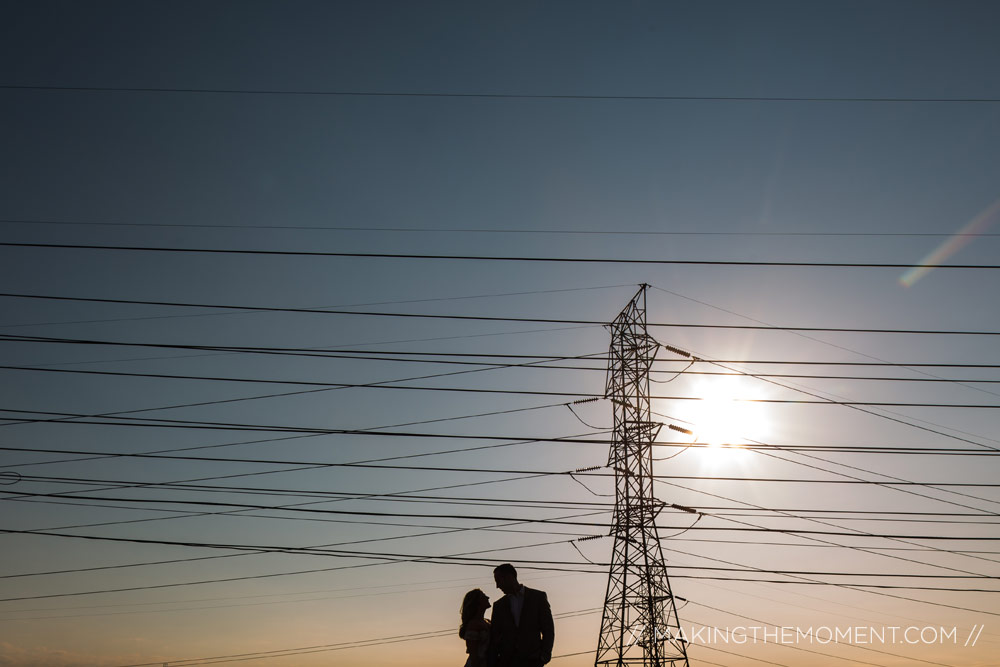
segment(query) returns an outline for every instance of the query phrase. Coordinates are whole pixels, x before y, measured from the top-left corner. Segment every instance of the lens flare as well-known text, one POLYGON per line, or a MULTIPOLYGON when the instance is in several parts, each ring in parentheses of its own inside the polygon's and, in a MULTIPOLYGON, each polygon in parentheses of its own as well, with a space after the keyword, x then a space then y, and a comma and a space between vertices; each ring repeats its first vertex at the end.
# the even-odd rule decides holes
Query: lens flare
POLYGON ((899 279, 900 284, 906 287, 910 287, 923 277, 933 270, 933 266, 941 264, 985 231, 1000 218, 997 214, 1000 210, 1000 199, 999 199, 974 218, 960 230, 932 252, 923 258, 920 263, 906 271, 899 279))

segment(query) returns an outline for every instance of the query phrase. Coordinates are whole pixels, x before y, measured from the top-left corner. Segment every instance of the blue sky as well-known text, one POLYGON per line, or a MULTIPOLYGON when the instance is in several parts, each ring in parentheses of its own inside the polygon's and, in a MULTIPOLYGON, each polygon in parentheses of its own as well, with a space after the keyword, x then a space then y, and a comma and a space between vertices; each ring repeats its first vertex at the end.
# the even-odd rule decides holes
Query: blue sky
MULTIPOLYGON (((985 665, 996 652, 996 593, 884 589, 907 600, 833 585, 873 574, 997 577, 996 487, 848 485, 831 480, 995 483, 997 369, 914 364, 999 364, 995 336, 863 333, 859 329, 999 332, 996 269, 935 269, 908 288, 898 282, 906 269, 567 263, 156 252, 0 245, 0 277, 5 294, 180 303, 188 307, 2 297, 3 373, 3 527, 134 541, 0 534, 0 665, 128 665, 332 645, 454 628, 462 593, 479 585, 495 598, 489 559, 522 561, 523 581, 548 591, 557 615, 557 667, 592 664, 606 579, 602 574, 531 569, 541 560, 597 571, 565 540, 601 532, 600 527, 527 523, 501 533, 501 522, 605 512, 567 521, 608 522, 611 480, 596 476, 582 485, 564 475, 508 481, 497 470, 567 471, 606 463, 606 445, 540 441, 476 450, 495 441, 442 437, 605 438, 613 414, 607 399, 568 408, 563 403, 604 392, 603 360, 547 362, 591 370, 489 366, 490 362, 605 354, 610 340, 600 324, 459 320, 194 308, 190 304, 609 322, 646 282, 652 324, 837 328, 819 332, 654 326, 656 339, 737 370, 727 379, 708 361, 653 389, 659 419, 708 431, 727 420, 719 393, 749 399, 867 403, 854 406, 744 401, 728 432, 775 446, 883 446, 970 450, 951 455, 802 452, 664 448, 657 474, 698 477, 656 484, 664 501, 713 510, 688 532, 689 514, 660 517, 685 628, 749 623, 959 627, 958 645, 871 645, 894 658, 847 646, 693 645, 692 664, 750 665, 756 658, 797 666, 921 659, 957 666, 985 665), (307 429, 410 431, 437 438, 340 434, 244 444, 276 436, 255 431, 30 422, 32 411, 86 416, 135 411, 133 417, 307 429), (473 564, 388 563, 340 554, 272 553, 193 561, 236 552, 206 545, 334 548, 427 557, 470 553, 473 564), (302 471, 248 459, 339 464, 382 458, 435 470, 316 468, 302 471), (845 572, 821 585, 788 583, 792 575, 718 574, 719 560, 768 571, 845 572), (769 528, 908 535, 906 544, 880 537, 729 532, 735 520, 769 528), (385 382, 465 391, 347 388, 268 398, 273 393, 385 382), (237 352, 232 346, 340 351, 338 358, 237 352), (396 515, 296 513, 245 507, 311 501, 316 509, 396 515), (123 456, 186 448, 180 455, 237 459, 217 462, 123 456), (19 575, 166 561, 182 562, 31 576, 19 575), (719 480, 714 477, 810 479, 811 483, 719 480), (877 511, 893 521, 860 520, 846 511, 877 511), (464 503, 401 501, 401 492, 464 503), (34 449, 118 455, 96 460, 34 449), (745 373, 838 376, 753 379, 745 373), (970 630, 984 625, 976 647, 961 645, 970 630), (215 485, 212 491, 169 488, 166 483, 215 485), (15 496, 72 492, 92 499, 15 496), (935 536, 987 537, 978 541, 917 539, 935 536), (189 347, 124 347, 95 341, 189 347), (898 512, 941 512, 935 521, 898 512), (803 365, 818 361, 891 366, 803 365), (172 516, 241 509, 244 514, 172 516)), ((271 3, 7 3, 0 29, 0 236, 3 243, 399 254, 915 265, 980 215, 975 237, 944 263, 997 265, 999 174, 998 9, 989 2, 271 3)), ((257 664, 433 665, 465 659, 455 635, 256 660, 257 664)), ((884 579, 889 585, 990 588, 991 579, 884 579)), ((666 380, 686 365, 662 351, 654 379, 666 380)), ((580 543, 585 558, 606 562, 611 540, 580 543)))

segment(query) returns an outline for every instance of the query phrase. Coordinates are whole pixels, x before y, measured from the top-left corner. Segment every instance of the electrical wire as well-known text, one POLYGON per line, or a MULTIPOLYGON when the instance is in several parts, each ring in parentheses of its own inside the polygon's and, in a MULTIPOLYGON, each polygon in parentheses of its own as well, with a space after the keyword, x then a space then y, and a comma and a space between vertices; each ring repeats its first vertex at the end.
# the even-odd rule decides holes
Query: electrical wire
POLYGON ((931 96, 919 97, 855 96, 821 96, 677 95, 654 95, 568 94, 533 93, 419 91, 326 90, 316 89, 277 89, 145 86, 91 86, 36 84, 0 84, 1 90, 22 91, 94 92, 113 92, 173 94, 334 97, 459 99, 496 100, 627 101, 765 102, 796 102, 850 104, 991 104, 1000 103, 1000 98, 984 96, 950 97, 931 96))
MULTIPOLYGON (((382 305, 395 305, 419 303, 468 300, 488 298, 548 294, 583 291, 592 291, 630 287, 628 284, 616 285, 539 290, 503 293, 493 293, 474 295, 386 301, 342 304, 329 306, 317 306, 316 309, 335 308, 364 307, 382 305)), ((234 314, 230 311, 216 313, 183 314, 120 318, 113 318, 27 323, 0 325, 0 329, 23 328, 23 327, 76 324, 106 323, 168 319, 213 317, 234 314)))
MULTIPOLYGON (((882 596, 941 607, 1000 616, 1000 613, 986 611, 914 598, 909 598, 888 593, 883 590, 867 590, 872 587, 859 588, 842 584, 837 584, 838 586, 882 596)), ((857 551, 904 560, 909 560, 924 565, 928 564, 920 561, 896 557, 891 554, 885 554, 873 549, 867 549, 852 545, 844 545, 815 537, 820 531, 789 531, 790 534, 802 535, 808 540, 839 548, 846 548, 857 551)), ((689 491, 732 502, 737 502, 744 505, 754 506, 753 504, 743 501, 737 501, 715 493, 695 489, 671 482, 667 482, 667 484, 689 491)), ((746 522, 738 522, 748 526, 755 526, 746 522)), ((729 521, 737 521, 732 519, 725 519, 729 521)))
MULTIPOLYGON (((384 644, 438 637, 449 636, 457 634, 454 628, 445 629, 385 637, 357 640, 332 644, 326 644, 250 653, 233 654, 183 659, 175 659, 167 662, 173 667, 185 667, 185 665, 212 664, 204 661, 227 662, 229 658, 245 658, 249 656, 274 657, 278 654, 286 655, 296 655, 324 650, 340 650, 347 648, 369 647, 384 644)), ((552 614, 555 619, 571 618, 600 612, 600 608, 590 608, 552 614)), ((162 660, 154 663, 134 663, 117 667, 160 667, 162 660)), ((578 654, 553 656, 552 660, 578 654)))
MULTIPOLYGON (((768 512, 817 513, 815 512, 851 514, 856 516, 834 517, 841 520, 884 521, 913 521, 918 522, 937 521, 950 522, 969 517, 980 517, 984 515, 969 513, 889 512, 854 510, 816 510, 797 508, 763 508, 768 512), (947 519, 902 519, 897 516, 922 516, 951 517, 947 519), (876 517, 872 518, 866 515, 890 514, 897 518, 876 517)), ((227 555, 217 556, 193 557, 167 560, 59 570, 0 575, 0 579, 51 575, 148 566, 232 557, 227 555)), ((409 498, 404 497, 386 498, 364 498, 368 500, 399 502, 411 501, 477 505, 481 501, 504 506, 521 507, 527 501, 455 497, 436 497, 421 496, 409 498)), ((559 503, 553 506, 551 501, 534 501, 530 506, 552 509, 563 508, 568 504, 580 507, 611 506, 610 503, 591 502, 587 503, 559 503)), ((747 508, 702 506, 702 510, 711 512, 713 516, 731 516, 721 510, 754 510, 753 506, 747 508)), ((495 532, 532 533, 536 531, 490 527, 478 527, 474 529, 495 532)), ((444 528, 438 525, 416 524, 386 524, 381 522, 377 525, 390 525, 412 527, 444 528)), ((817 546, 791 543, 757 543, 770 546, 817 546)), ((692 542, 727 543, 731 541, 696 539, 692 542)), ((98 505, 102 507, 109 507, 121 509, 142 509, 119 505, 98 505)), ((332 496, 353 496, 342 492, 327 492, 332 496)), ((246 515, 263 518, 291 518, 266 515, 246 515)), ((187 513, 183 510, 173 510, 160 508, 156 511, 187 513)), ((934 549, 925 547, 913 549, 900 549, 915 551, 930 551, 934 549)), ((752 516, 752 514, 732 514, 732 516, 752 516)), ((547 529, 546 534, 553 534, 552 529, 547 529)), ((841 545, 819 545, 821 546, 836 547, 841 545)), ((265 488, 253 491, 264 492, 265 488)))
MULTIPOLYGON (((182 546, 219 549, 365 559, 394 562, 409 562, 416 561, 432 564, 452 564, 482 567, 503 562, 497 559, 469 558, 469 554, 479 554, 538 546, 566 543, 571 540, 562 540, 534 545, 518 545, 496 549, 479 550, 465 554, 444 556, 438 555, 299 549, 277 546, 219 544, 82 535, 47 533, 32 534, 89 540, 182 546)), ((177 582, 113 589, 2 598, 0 602, 5 602, 125 592, 247 580, 323 572, 351 568, 356 566, 338 567, 235 577, 189 582, 177 582)), ((830 585, 860 590, 867 588, 962 592, 977 592, 1000 593, 997 589, 956 588, 885 584, 824 582, 806 579, 800 581, 723 578, 728 581, 830 585)), ((520 566, 535 569, 604 574, 599 570, 580 570, 577 563, 566 561, 511 559, 520 566)), ((675 566, 674 569, 692 569, 701 571, 746 572, 785 575, 802 580, 796 571, 768 570, 753 567, 721 568, 698 566, 675 566)), ((860 573, 860 576, 918 578, 925 575, 860 573)), ((830 576, 859 576, 859 573, 816 572, 811 574, 830 576)), ((683 578, 719 580, 717 576, 695 575, 677 575, 683 578)), ((994 577, 976 576, 964 578, 998 579, 994 577)), ((926 575, 926 578, 960 578, 926 575)), ((603 562, 600 567, 608 567, 603 562)))
MULTIPOLYGON (((331 385, 323 388, 269 394, 231 399, 223 399, 211 401, 191 402, 173 405, 88 415, 90 417, 118 416, 143 412, 182 408, 196 407, 279 397, 316 393, 347 388, 339 385, 331 385)), ((373 382, 360 385, 365 387, 393 385, 411 381, 465 375, 514 366, 526 367, 545 362, 546 358, 538 361, 525 362, 518 364, 484 364, 477 368, 455 371, 373 382)), ((11 424, 0 424, 2 426, 11 424)))
MULTIPOLYGON (((419 313, 409 313, 255 306, 186 302, 63 296, 2 292, 0 297, 42 300, 163 306, 263 312, 277 312, 311 314, 436 319, 467 321, 509 322, 605 326, 605 322, 594 320, 577 320, 565 319, 419 313)), ((943 330, 870 328, 850 328, 708 324, 686 323, 657 323, 649 322, 648 327, 770 331, 795 331, 850 333, 949 335, 978 336, 1000 336, 1000 331, 943 330)), ((846 267, 873 266, 888 268, 911 268, 911 265, 890 265, 815 264, 811 266, 842 266, 846 267)), ((952 268, 1000 268, 1000 266, 946 265, 952 268)), ((795 266, 795 263, 761 263, 766 266, 777 265, 795 266)), ((274 253, 281 254, 281 251, 253 251, 267 254, 274 253)), ((0 243, 0 247, 17 244, 0 243)), ((189 252, 185 249, 176 249, 177 252, 189 252)), ((231 252, 227 251, 209 251, 205 252, 231 252)), ((662 263, 668 260, 655 260, 662 263)))
MULTIPOLYGON (((964 237, 985 238, 1000 237, 999 233, 970 233, 874 232, 807 232, 715 231, 629 230, 534 229, 509 227, 501 228, 464 228, 378 227, 311 225, 208 224, 204 223, 151 223, 99 221, 22 219, 0 219, 0 223, 7 224, 79 226, 98 226, 150 228, 240 229, 303 230, 365 232, 381 233, 388 232, 396 233, 495 234, 580 235, 697 236, 746 237, 886 237, 941 238, 964 237)), ((612 287, 633 287, 632 283, 612 287)))
MULTIPOLYGON (((808 390, 778 382, 774 380, 765 378, 756 378, 770 384, 802 394, 816 398, 831 405, 843 405, 853 410, 885 420, 906 425, 910 427, 939 435, 955 440, 968 443, 991 450, 997 450, 997 448, 966 438, 927 427, 902 418, 865 408, 868 407, 903 407, 901 406, 889 406, 885 404, 880 405, 873 403, 866 404, 862 402, 848 401, 829 398, 808 390)), ((755 374, 726 366, 721 362, 708 359, 701 359, 705 362, 738 374, 753 378, 755 374)))
MULTIPOLYGON (((759 325, 773 326, 771 323, 756 319, 734 311, 716 306, 687 296, 674 291, 668 290, 655 286, 649 286, 656 290, 694 302, 722 312, 736 316, 759 325)), ((842 345, 835 344, 802 332, 795 331, 790 333, 804 339, 820 343, 826 346, 850 352, 878 362, 888 363, 883 359, 862 353, 842 345)), ((918 370, 914 371, 933 379, 943 380, 944 379, 926 372, 918 370)), ((994 395, 1000 395, 978 387, 968 387, 975 390, 994 395)))
MULTIPOLYGON (((354 384, 290 379, 271 379, 219 376, 188 375, 144 372, 102 371, 30 366, 0 365, 0 370, 88 375, 99 377, 112 377, 189 380, 197 381, 332 387, 365 387, 371 384, 359 383, 354 384)), ((964 378, 919 378, 784 374, 736 372, 684 371, 685 375, 733 377, 747 375, 758 378, 803 379, 817 379, 907 382, 929 382, 963 384, 1000 384, 1000 380, 964 378)), ((605 372, 605 369, 540 363, 529 366, 514 364, 499 365, 493 362, 476 362, 445 360, 413 359, 396 359, 385 357, 377 360, 440 365, 467 365, 484 366, 488 364, 500 368, 519 368, 569 370, 581 370, 605 372)), ((359 356, 316 355, 322 357, 355 360, 367 359, 359 356)))
MULTIPOLYGON (((172 499, 128 498, 129 502, 137 503, 247 508, 261 510, 278 510, 326 515, 340 515, 374 517, 440 519, 475 521, 514 521, 525 523, 607 529, 612 525, 605 522, 584 522, 554 519, 462 514, 436 514, 405 512, 383 512, 359 510, 339 510, 308 508, 286 508, 248 503, 172 499)), ((858 537, 885 539, 899 538, 944 541, 976 541, 981 542, 1000 541, 1000 536, 940 535, 910 535, 865 533, 791 528, 775 528, 760 526, 727 517, 719 517, 726 521, 740 524, 744 527, 690 526, 657 526, 661 530, 690 530, 720 532, 778 533, 790 535, 816 535, 858 537)), ((211 544, 177 541, 140 540, 72 534, 29 529, 0 528, 0 534, 42 535, 69 538, 172 545, 177 546, 201 546, 217 548, 211 544)), ((64 494, 52 493, 48 494, 27 494, 35 497, 109 501, 121 501, 121 498, 82 495, 68 496, 64 494)), ((12 491, 3 493, 18 495, 12 491)), ((837 545, 847 548, 853 548, 845 545, 837 545)))
MULTIPOLYGON (((0 334, 0 341, 95 345, 102 346, 147 347, 186 350, 205 350, 243 353, 324 356, 332 358, 397 361, 414 356, 424 363, 456 364, 456 359, 478 359, 474 363, 497 363, 482 359, 524 359, 542 362, 549 360, 560 361, 584 360, 609 361, 606 353, 589 353, 573 355, 556 355, 548 353, 444 352, 423 350, 355 349, 349 346, 309 347, 248 346, 125 341, 117 340, 0 334)), ((939 362, 867 362, 766 359, 710 359, 715 364, 828 366, 843 367, 896 367, 905 369, 930 368, 999 369, 1000 364, 939 362)), ((922 380, 922 378, 878 378, 867 376, 819 376, 820 378, 849 379, 922 380)), ((687 371, 687 374, 716 375, 746 374, 747 370, 723 372, 687 371)), ((671 359, 657 358, 652 360, 654 364, 691 364, 687 359, 671 359)), ((593 370, 606 372, 606 365, 588 367, 558 366, 569 370, 593 370)), ((419 341, 435 341, 478 336, 456 336, 425 339, 419 341)), ((313 312, 331 314, 327 310, 287 309, 293 312, 313 312)), ((116 300, 116 303, 142 304, 163 302, 152 302, 116 300)), ((677 370, 651 370, 657 373, 675 374, 677 370)), ((165 302, 165 305, 185 307, 182 302, 165 302)), ((34 369, 42 366, 19 366, 14 368, 34 369)), ((858 329, 849 331, 862 332, 876 331, 869 329, 858 329)), ((61 299, 77 300, 77 297, 57 297, 61 299)), ((226 306, 243 311, 243 306, 226 306)), ((603 325, 594 320, 589 326, 603 325)), ((562 329, 545 329, 537 331, 557 331, 562 329)), ((683 326, 671 323, 659 326, 683 326)), ((860 352, 836 346, 856 354, 860 352)), ((706 356, 700 355, 699 359, 710 361, 706 356)), ((775 329, 786 330, 790 328, 775 326, 775 329)), ((192 303, 189 307, 203 307, 192 303)), ((78 299, 86 302, 92 299, 78 299)))
MULTIPOLYGON (((591 477, 614 477, 614 473, 585 472, 558 470, 538 470, 445 466, 424 466, 351 463, 288 461, 265 459, 232 459, 216 457, 181 457, 189 460, 216 461, 325 467, 406 470, 432 472, 448 472, 563 476, 580 475, 591 477)), ((811 483, 853 485, 867 485, 994 488, 1000 488, 1000 483, 988 482, 910 481, 883 481, 848 479, 831 480, 827 479, 760 477, 729 477, 706 475, 671 475, 657 474, 650 477, 655 480, 683 480, 794 483, 811 483)), ((479 438, 510 440, 515 438, 500 436, 474 436, 479 438)), ((80 480, 80 483, 103 484, 109 482, 97 480, 80 480)), ((37 479, 62 480, 72 480, 77 478, 58 478, 50 477, 37 479)), ((572 443, 573 439, 552 439, 556 442, 572 443)), ((24 480, 32 480, 36 477, 25 475, 24 480)), ((378 435, 382 433, 362 432, 367 434, 378 435)), ((410 432, 399 435, 415 435, 410 432)), ((147 455, 136 454, 133 456, 142 457, 147 455)), ((160 455, 148 455, 158 459, 160 455)), ((168 455, 161 458, 177 458, 168 455)), ((455 436, 464 438, 473 436, 455 436)))

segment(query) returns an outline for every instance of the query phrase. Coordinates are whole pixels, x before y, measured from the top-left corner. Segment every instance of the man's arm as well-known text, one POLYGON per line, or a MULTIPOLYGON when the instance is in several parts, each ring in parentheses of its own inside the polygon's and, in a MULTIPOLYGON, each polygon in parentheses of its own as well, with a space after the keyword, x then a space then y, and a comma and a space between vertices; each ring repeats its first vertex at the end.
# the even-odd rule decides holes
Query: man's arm
POLYGON ((486 657, 486 663, 488 667, 493 667, 497 663, 500 647, 501 634, 503 630, 503 613, 501 610, 503 599, 494 604, 486 657))
POLYGON ((542 660, 543 664, 548 663, 551 659, 554 642, 554 623, 546 593, 541 592, 541 596, 539 614, 539 623, 541 635, 542 648, 542 660))

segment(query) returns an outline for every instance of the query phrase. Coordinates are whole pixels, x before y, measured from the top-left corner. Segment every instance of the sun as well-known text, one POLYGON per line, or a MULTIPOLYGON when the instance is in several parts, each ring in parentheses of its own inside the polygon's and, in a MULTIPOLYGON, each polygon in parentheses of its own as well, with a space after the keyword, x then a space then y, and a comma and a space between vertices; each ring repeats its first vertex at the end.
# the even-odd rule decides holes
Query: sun
POLYGON ((686 402, 682 416, 694 433, 694 442, 704 446, 698 449, 707 463, 717 464, 742 458, 746 453, 745 445, 766 438, 769 427, 765 405, 754 400, 763 398, 763 394, 739 377, 722 377, 700 382, 693 391, 698 400, 686 402))

